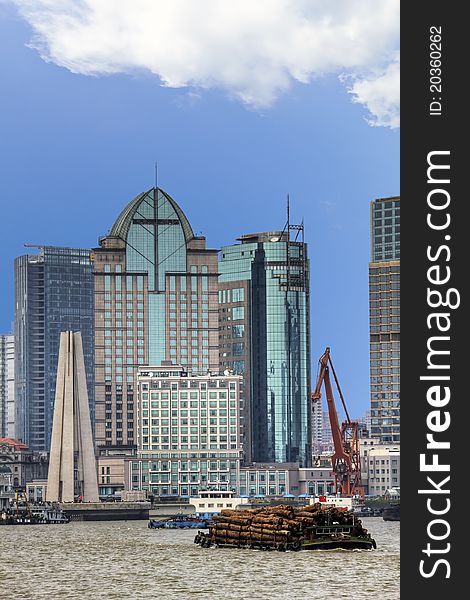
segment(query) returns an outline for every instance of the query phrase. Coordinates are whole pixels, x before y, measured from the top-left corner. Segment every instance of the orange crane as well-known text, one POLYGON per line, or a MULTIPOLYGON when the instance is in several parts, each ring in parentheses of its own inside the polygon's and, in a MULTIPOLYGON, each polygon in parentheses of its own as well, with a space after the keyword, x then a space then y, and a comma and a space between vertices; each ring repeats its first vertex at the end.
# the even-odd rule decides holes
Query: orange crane
POLYGON ((319 370, 315 389, 311 395, 311 401, 316 402, 321 399, 321 387, 324 383, 334 446, 334 453, 332 457, 332 469, 335 475, 335 482, 336 492, 344 496, 364 496, 364 491, 361 485, 361 470, 359 446, 358 423, 350 419, 342 392, 330 356, 330 348, 327 347, 325 353, 319 358, 319 370), (347 419, 340 426, 336 409, 330 377, 330 368, 333 375, 347 419))

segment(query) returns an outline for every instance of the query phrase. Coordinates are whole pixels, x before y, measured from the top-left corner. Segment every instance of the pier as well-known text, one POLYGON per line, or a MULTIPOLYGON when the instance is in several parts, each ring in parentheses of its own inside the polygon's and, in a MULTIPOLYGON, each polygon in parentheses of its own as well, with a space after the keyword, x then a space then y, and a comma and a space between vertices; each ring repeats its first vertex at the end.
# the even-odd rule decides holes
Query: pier
POLYGON ((150 502, 119 502, 107 503, 97 502, 77 503, 60 503, 61 508, 70 519, 72 521, 99 521, 122 520, 136 520, 149 518, 150 502))

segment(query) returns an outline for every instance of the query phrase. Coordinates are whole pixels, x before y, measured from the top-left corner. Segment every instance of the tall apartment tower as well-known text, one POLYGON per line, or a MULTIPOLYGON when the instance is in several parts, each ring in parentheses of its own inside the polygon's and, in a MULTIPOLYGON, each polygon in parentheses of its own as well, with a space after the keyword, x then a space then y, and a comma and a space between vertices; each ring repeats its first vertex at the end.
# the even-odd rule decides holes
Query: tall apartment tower
POLYGON ((161 189, 152 188, 136 196, 123 210, 108 234, 99 240, 99 248, 95 248, 95 366, 96 442, 98 446, 120 446, 135 445, 137 438, 137 370, 140 365, 160 365, 163 360, 182 365, 193 374, 219 370, 218 347, 217 250, 207 249, 204 237, 195 235, 187 218, 175 200, 161 189))
POLYGON ((290 240, 290 231, 247 234, 237 239, 240 243, 221 248, 219 264, 219 337, 221 370, 229 369, 244 376, 242 423, 244 458, 246 462, 297 462, 305 466, 311 465, 311 435, 309 305, 309 268, 306 243, 290 240))
POLYGON ((400 439, 400 267, 400 197, 392 197, 374 200, 370 206, 371 229, 371 261, 369 265, 370 344, 371 414, 371 436, 379 438, 381 444, 399 443, 400 439))
POLYGON ((320 455, 322 451, 323 437, 323 412, 322 399, 320 398, 312 403, 312 451, 314 456, 320 455))
POLYGON ((92 415, 94 406, 93 363, 94 338, 93 331, 93 265, 91 251, 87 249, 52 247, 42 246, 36 255, 24 255, 15 259, 15 394, 18 419, 16 430, 16 437, 26 443, 33 451, 49 451, 50 446, 60 339, 60 332, 69 330, 81 332, 84 351, 89 402, 92 415))
POLYGON ((16 418, 15 414, 16 410, 15 404, 14 381, 14 337, 11 333, 6 335, 0 335, 0 437, 15 439, 16 435, 15 424, 16 418))

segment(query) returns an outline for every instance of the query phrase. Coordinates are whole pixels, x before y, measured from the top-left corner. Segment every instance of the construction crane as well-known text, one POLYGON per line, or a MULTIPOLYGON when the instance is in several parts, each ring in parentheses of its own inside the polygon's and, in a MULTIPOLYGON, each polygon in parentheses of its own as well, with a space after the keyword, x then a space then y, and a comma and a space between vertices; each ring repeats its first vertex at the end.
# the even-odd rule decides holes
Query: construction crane
POLYGON ((330 356, 330 349, 328 346, 319 360, 319 370, 315 389, 311 395, 311 401, 316 402, 321 399, 321 388, 323 383, 325 387, 329 417, 334 445, 334 453, 331 458, 335 481, 336 493, 349 497, 357 496, 364 497, 364 491, 361 485, 361 472, 358 429, 358 423, 350 419, 343 395, 330 356), (340 426, 336 409, 330 377, 330 368, 332 373, 340 396, 347 420, 340 426))

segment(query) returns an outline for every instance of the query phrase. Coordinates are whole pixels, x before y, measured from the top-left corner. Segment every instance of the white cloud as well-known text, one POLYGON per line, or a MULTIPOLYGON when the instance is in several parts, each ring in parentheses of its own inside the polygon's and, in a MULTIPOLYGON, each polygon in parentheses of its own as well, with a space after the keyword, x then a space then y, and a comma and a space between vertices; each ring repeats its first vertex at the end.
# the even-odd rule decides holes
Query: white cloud
POLYGON ((267 107, 290 88, 293 82, 309 83, 315 78, 323 75, 345 73, 358 78, 353 89, 356 101, 365 104, 371 113, 374 124, 382 124, 382 117, 373 111, 387 103, 387 98, 379 98, 380 91, 389 92, 385 85, 380 85, 380 75, 373 92, 374 80, 364 77, 373 70, 386 71, 391 53, 397 47, 399 26, 399 0, 239 0, 232 2, 225 0, 74 0, 11 0, 34 31, 32 46, 38 50, 43 58, 76 73, 96 76, 145 70, 158 77, 162 85, 169 87, 221 88, 250 106, 267 107))
POLYGON ((399 58, 387 66, 387 68, 380 73, 376 73, 369 77, 361 78, 356 78, 349 92, 353 95, 353 101, 365 105, 370 112, 370 116, 367 120, 370 125, 377 126, 386 126, 392 128, 398 128, 400 124, 400 71, 399 58))

